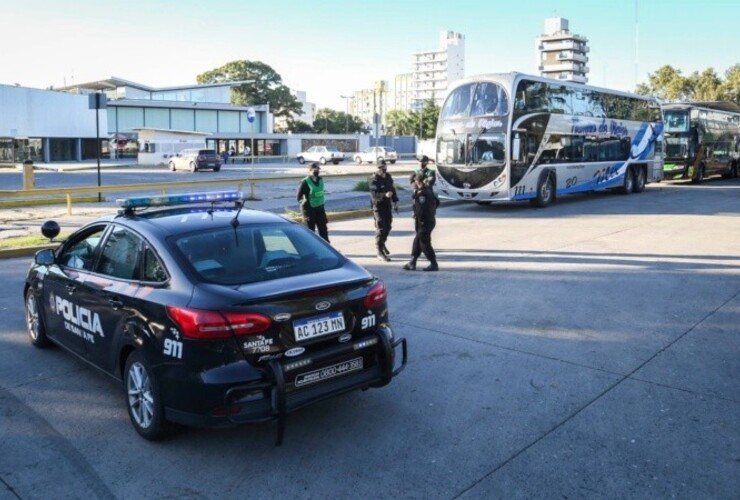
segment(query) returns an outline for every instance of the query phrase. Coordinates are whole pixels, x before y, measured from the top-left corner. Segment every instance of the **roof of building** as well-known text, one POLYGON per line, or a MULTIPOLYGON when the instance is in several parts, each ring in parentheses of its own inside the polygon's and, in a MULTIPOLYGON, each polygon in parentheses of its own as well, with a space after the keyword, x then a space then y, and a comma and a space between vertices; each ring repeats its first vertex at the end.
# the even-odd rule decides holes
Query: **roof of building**
POLYGON ((202 84, 162 87, 154 87, 113 76, 106 79, 54 88, 55 90, 68 91, 79 89, 84 89, 100 91, 105 90, 109 90, 124 86, 130 87, 150 92, 172 91, 199 88, 207 88, 228 86, 231 87, 255 82, 252 80, 244 80, 206 84, 202 84))

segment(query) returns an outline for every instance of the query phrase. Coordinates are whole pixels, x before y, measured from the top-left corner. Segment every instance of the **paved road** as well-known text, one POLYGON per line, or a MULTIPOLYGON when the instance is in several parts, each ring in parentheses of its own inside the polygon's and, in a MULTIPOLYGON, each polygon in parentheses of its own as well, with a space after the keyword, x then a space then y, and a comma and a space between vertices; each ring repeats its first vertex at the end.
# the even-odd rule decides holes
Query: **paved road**
MULTIPOLYGON (((349 497, 454 498, 737 498, 740 484, 740 181, 712 181, 700 186, 660 184, 634 196, 603 194, 565 198, 543 211, 524 205, 442 207, 434 237, 441 265, 440 273, 402 272, 402 258, 386 264, 373 260, 372 221, 363 219, 330 223, 331 240, 340 250, 384 278, 389 289, 391 318, 397 331, 409 338, 409 366, 389 387, 342 396, 290 415, 284 446, 274 447, 275 425, 267 424, 220 430, 189 430, 157 445, 140 439, 128 422, 120 386, 58 349, 39 350, 29 346, 24 333, 21 286, 28 259, 0 261, 0 495, 0 499, 105 497, 138 498, 186 497, 323 498, 349 497)), ((412 224, 407 215, 396 219, 389 248, 399 255, 411 248, 412 224)))

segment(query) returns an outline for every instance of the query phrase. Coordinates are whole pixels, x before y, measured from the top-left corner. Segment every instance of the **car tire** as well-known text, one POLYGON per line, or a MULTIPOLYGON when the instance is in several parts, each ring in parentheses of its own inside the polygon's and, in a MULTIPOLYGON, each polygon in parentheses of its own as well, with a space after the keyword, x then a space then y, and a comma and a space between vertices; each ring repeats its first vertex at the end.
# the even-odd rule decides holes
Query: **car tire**
POLYGON ((396 162, 396 160, 390 160, 390 162, 391 164, 395 164, 396 162))
POLYGON ((39 307, 38 300, 30 287, 26 293, 26 319, 27 329, 31 343, 35 346, 41 348, 49 346, 51 343, 46 335, 45 328, 39 307))
POLYGON ((126 405, 132 424, 138 433, 147 440, 155 441, 164 438, 172 432, 174 426, 165 419, 163 402, 158 384, 151 366, 145 358, 141 350, 136 350, 127 358, 124 373, 124 388, 126 395, 126 405))
POLYGON ((635 171, 633 193, 640 193, 644 191, 646 186, 646 175, 645 168, 641 166, 637 166, 635 171))
POLYGON ((537 186, 536 198, 530 200, 530 203, 537 208, 544 208, 551 204, 555 197, 555 184, 553 174, 548 171, 541 173, 537 186))
POLYGON ((219 172, 221 168, 220 166, 217 166, 213 168, 214 173, 215 172, 219 172))
POLYGON ((362 164, 362 160, 360 156, 355 156, 354 160, 357 165, 358 163, 358 165, 362 164))
POLYGON ((176 171, 176 167, 174 162, 170 161, 172 162, 169 162, 169 167, 170 171, 176 171))
POLYGON ((195 162, 191 162, 189 166, 191 172, 197 172, 198 170, 198 168, 195 162))
POLYGON ((332 161, 332 162, 334 165, 338 165, 339 163, 339 161, 335 160, 336 161, 332 161))
POLYGON ((625 195, 628 195, 634 192, 635 182, 634 172, 632 167, 628 166, 626 171, 624 175, 624 179, 622 187, 620 188, 620 192, 625 195))
POLYGON ((305 165, 305 161, 304 157, 300 156, 299 155, 298 160, 299 164, 303 165, 304 163, 305 165))
POLYGON ((325 165, 326 163, 326 159, 323 157, 321 157, 319 161, 319 162, 321 165, 325 165))

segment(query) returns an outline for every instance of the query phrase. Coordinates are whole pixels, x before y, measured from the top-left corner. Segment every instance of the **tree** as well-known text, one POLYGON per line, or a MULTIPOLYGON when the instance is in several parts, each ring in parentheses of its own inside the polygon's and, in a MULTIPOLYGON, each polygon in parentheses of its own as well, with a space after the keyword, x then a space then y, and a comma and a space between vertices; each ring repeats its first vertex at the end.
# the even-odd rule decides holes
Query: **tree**
POLYGON ((385 115, 386 131, 392 135, 414 135, 417 130, 418 132, 418 117, 416 120, 416 126, 414 123, 414 116, 410 112, 403 110, 391 110, 385 115))
POLYGON ((351 133, 356 133, 363 130, 363 123, 358 117, 350 115, 344 112, 326 108, 322 108, 317 111, 314 121, 314 127, 315 131, 320 133, 341 134, 345 133, 345 130, 351 133))
POLYGON ((721 100, 733 102, 740 105, 740 64, 735 64, 725 72, 725 78, 719 89, 719 95, 721 100))
POLYGON ((688 80, 692 90, 692 99, 700 101, 712 101, 719 100, 720 90, 722 82, 716 73, 713 68, 709 68, 700 74, 697 72, 692 73, 688 78, 688 80))
POLYGON ((314 132, 313 126, 307 123, 300 120, 295 120, 289 119, 287 128, 289 132, 296 133, 309 133, 314 132))
POLYGON ((425 101, 420 112, 416 114, 416 121, 417 125, 421 120, 421 126, 420 139, 434 139, 436 132, 436 128, 439 116, 440 109, 432 98, 426 101, 425 101))
POLYGON ((678 101, 687 99, 692 95, 691 82, 681 75, 681 71, 676 69, 669 65, 665 65, 648 76, 648 84, 639 84, 635 92, 646 95, 652 95, 664 101, 678 101))
POLYGON ((270 66, 259 61, 238 60, 227 63, 222 66, 200 74, 196 78, 198 84, 220 83, 247 80, 252 81, 232 88, 231 103, 237 105, 250 105, 269 104, 273 115, 289 118, 302 112, 302 105, 283 83, 280 75, 270 66))

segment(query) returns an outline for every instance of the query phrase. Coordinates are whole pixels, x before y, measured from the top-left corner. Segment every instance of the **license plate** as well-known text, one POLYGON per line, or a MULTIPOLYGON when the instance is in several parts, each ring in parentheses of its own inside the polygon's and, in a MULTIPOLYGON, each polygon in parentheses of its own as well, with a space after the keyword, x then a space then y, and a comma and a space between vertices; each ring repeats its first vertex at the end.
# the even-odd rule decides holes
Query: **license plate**
POLYGON ((208 163, 208 166, 211 167, 215 167, 215 163, 208 163))
POLYGON ((344 375, 355 371, 362 370, 363 366, 363 358, 359 357, 347 361, 297 375, 294 383, 296 387, 300 387, 323 381, 332 378, 344 375))
POLYGON ((325 315, 302 320, 298 320, 293 323, 295 339, 297 341, 302 341, 331 334, 345 329, 344 319, 341 310, 333 313, 325 315))

